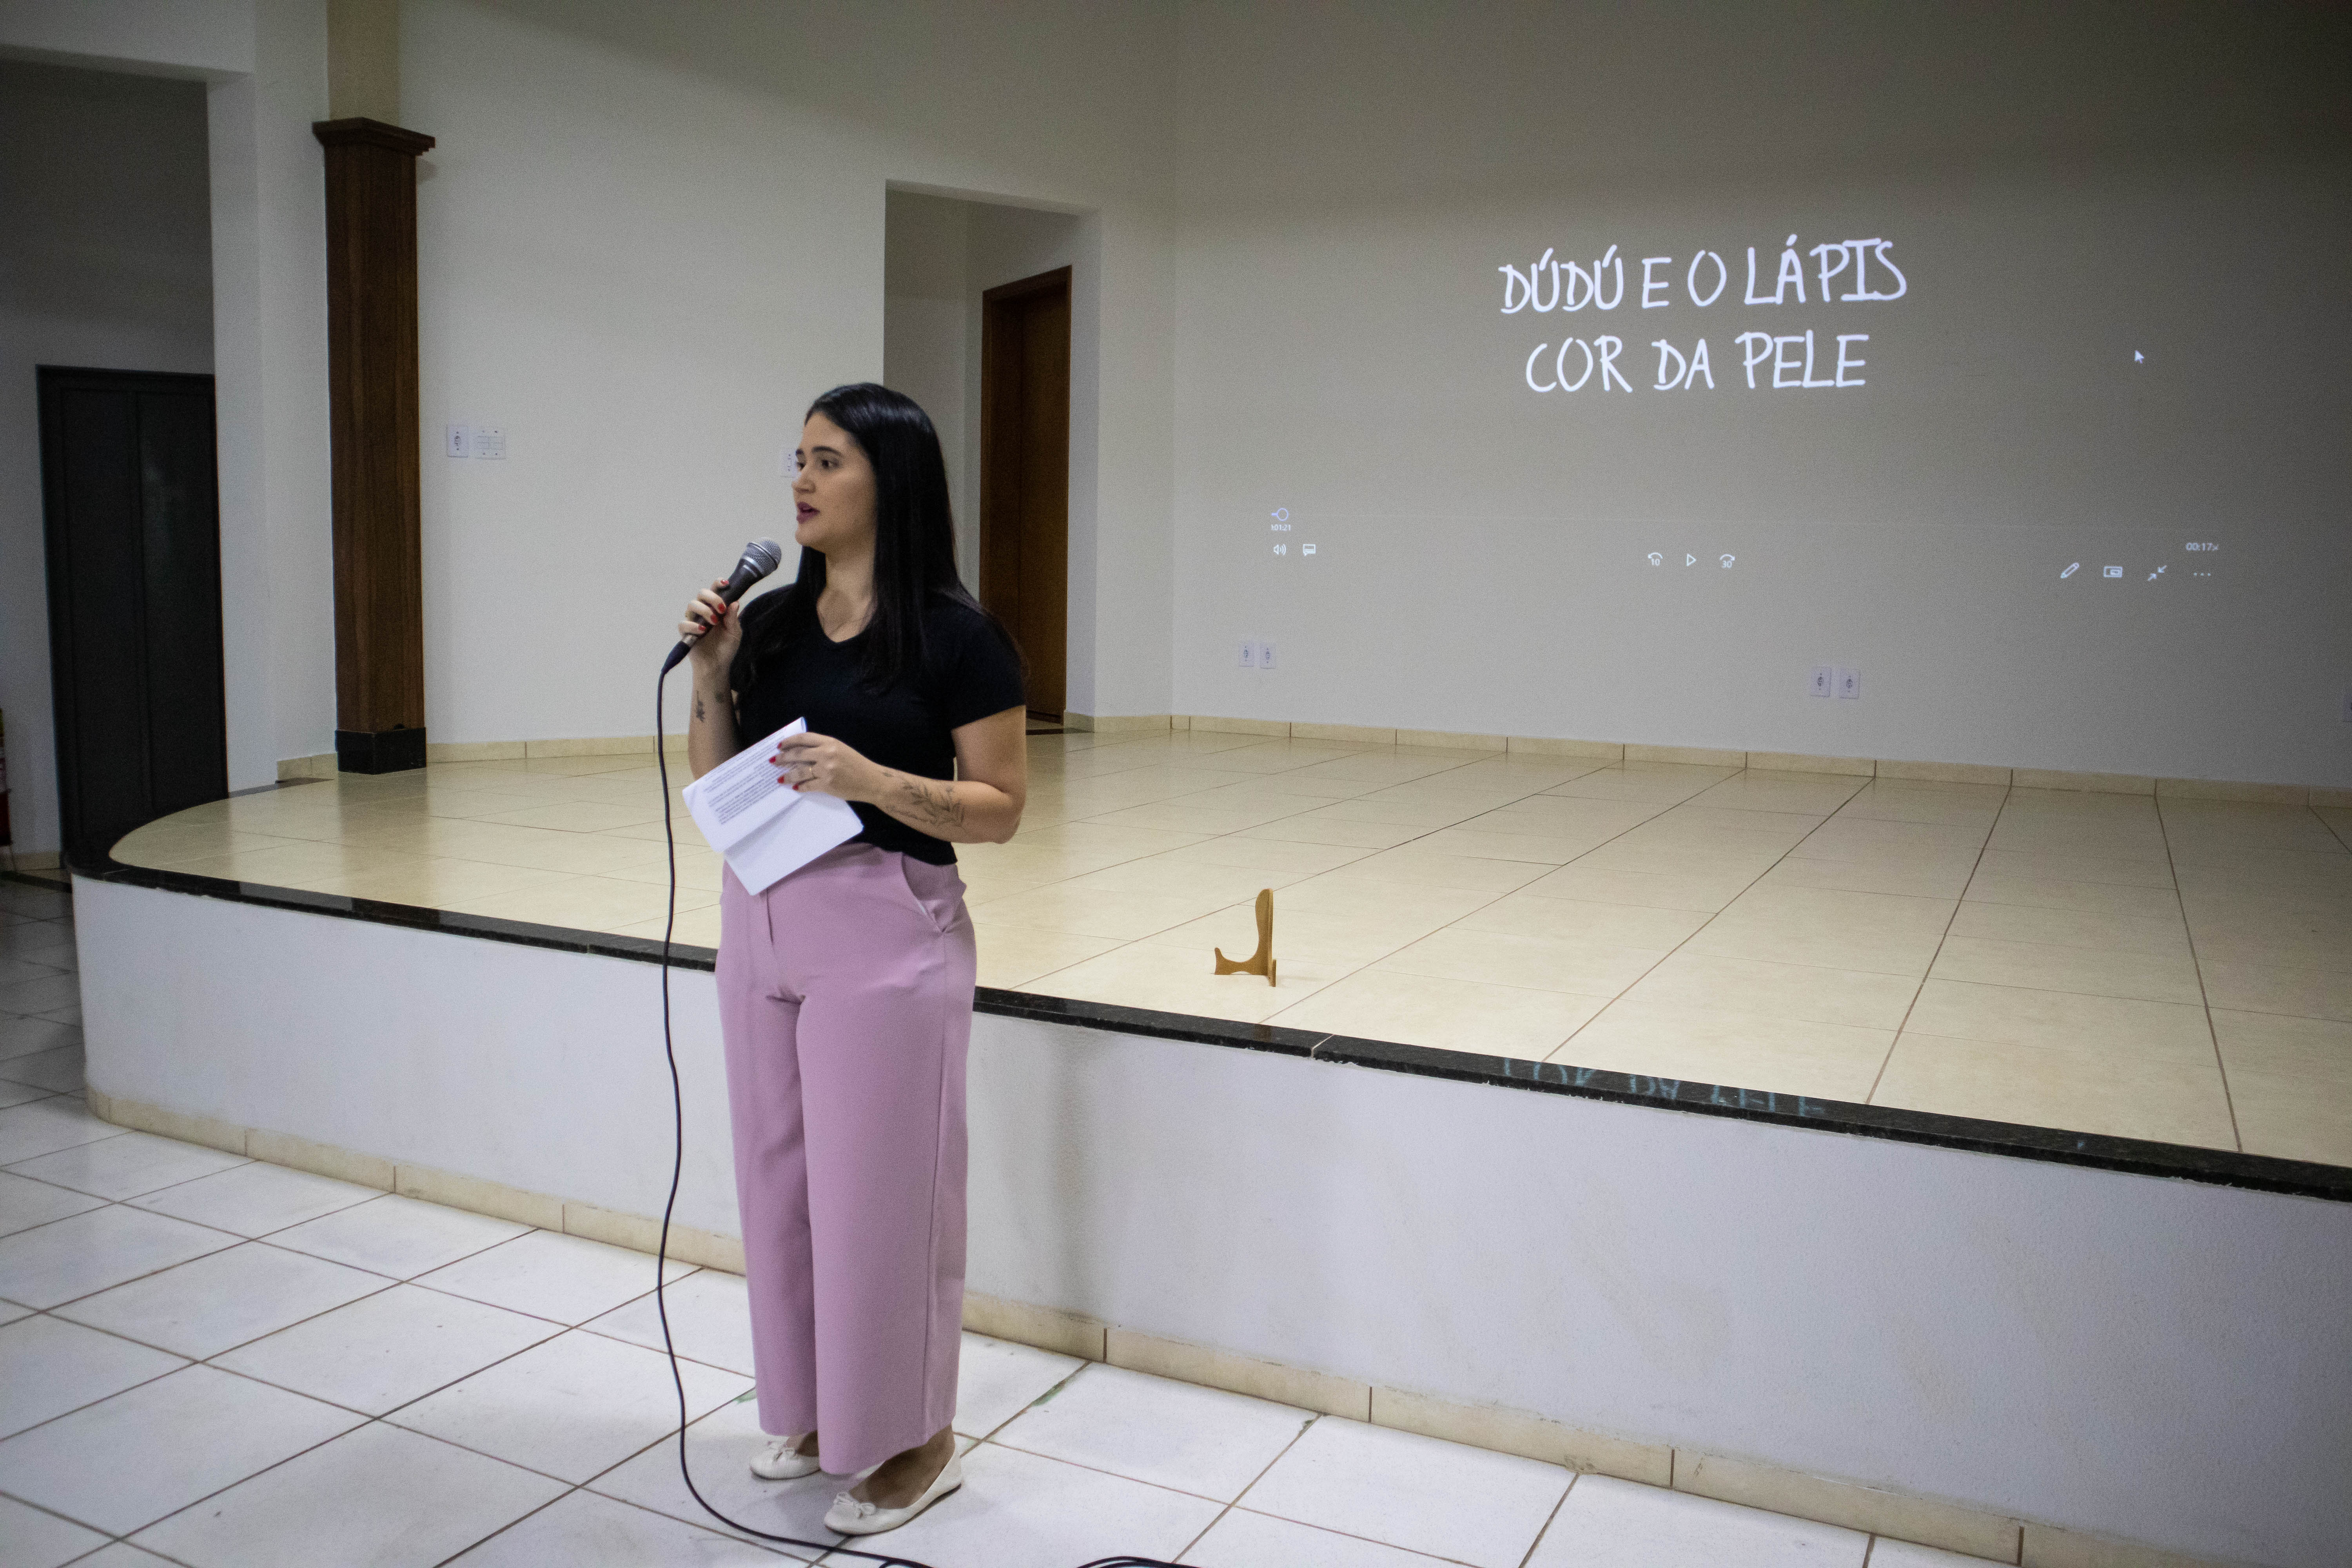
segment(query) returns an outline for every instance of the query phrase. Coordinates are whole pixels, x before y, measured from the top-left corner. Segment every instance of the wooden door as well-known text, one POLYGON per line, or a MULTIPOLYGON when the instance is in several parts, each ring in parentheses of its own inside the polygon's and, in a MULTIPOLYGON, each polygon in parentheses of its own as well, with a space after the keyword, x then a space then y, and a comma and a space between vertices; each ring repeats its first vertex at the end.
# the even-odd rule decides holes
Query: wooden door
POLYGON ((227 785, 213 377, 40 367, 37 371, 56 738, 62 835, 69 863, 94 864, 123 834, 157 817, 226 795, 227 785))
POLYGON ((1029 663, 1029 701, 1032 711, 1059 719, 1066 702, 1068 531, 1068 443, 1071 272, 1067 267, 989 289, 983 296, 980 598, 1012 629, 1029 663))

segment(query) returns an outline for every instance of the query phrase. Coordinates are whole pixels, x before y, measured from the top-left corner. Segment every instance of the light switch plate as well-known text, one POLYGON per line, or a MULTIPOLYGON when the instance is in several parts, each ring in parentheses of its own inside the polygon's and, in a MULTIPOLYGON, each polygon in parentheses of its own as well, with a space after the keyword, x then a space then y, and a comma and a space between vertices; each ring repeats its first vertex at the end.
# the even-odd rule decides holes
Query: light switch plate
POLYGON ((1829 666, 1821 666, 1812 668, 1807 690, 1811 697, 1827 699, 1834 696, 1835 681, 1833 668, 1829 666))
POLYGON ((1858 669, 1848 667, 1836 667, 1834 672, 1835 690, 1838 698, 1847 700, 1858 700, 1861 695, 1858 669))
POLYGON ((1256 643, 1253 640, 1244 638, 1240 642, 1239 663, 1240 667, 1245 668, 1254 668, 1257 667, 1258 655, 1256 643))
POLYGON ((1270 670, 1276 668, 1276 645, 1268 640, 1258 645, 1258 668, 1263 670, 1270 670))
POLYGON ((450 424, 446 426, 445 438, 445 454, 451 458, 463 458, 470 456, 472 444, 470 428, 461 424, 450 424))

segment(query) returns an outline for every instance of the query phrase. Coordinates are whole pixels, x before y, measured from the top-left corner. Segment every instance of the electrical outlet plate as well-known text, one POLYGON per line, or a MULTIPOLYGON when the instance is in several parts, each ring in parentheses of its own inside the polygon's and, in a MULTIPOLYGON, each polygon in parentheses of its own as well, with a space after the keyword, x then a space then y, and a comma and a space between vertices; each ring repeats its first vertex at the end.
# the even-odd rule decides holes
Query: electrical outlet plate
POLYGON ((502 426, 477 426, 473 431, 474 457, 484 459, 504 459, 506 456, 506 437, 502 426))

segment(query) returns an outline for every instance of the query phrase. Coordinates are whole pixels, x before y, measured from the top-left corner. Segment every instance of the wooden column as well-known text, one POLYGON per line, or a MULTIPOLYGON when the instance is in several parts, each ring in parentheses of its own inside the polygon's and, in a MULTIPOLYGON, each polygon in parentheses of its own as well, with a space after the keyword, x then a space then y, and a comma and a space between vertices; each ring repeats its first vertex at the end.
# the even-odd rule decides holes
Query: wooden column
POLYGON ((364 118, 315 123, 314 132, 325 149, 332 500, 338 718, 336 745, 340 770, 377 774, 425 765, 421 574, 415 157, 435 145, 435 138, 364 118))

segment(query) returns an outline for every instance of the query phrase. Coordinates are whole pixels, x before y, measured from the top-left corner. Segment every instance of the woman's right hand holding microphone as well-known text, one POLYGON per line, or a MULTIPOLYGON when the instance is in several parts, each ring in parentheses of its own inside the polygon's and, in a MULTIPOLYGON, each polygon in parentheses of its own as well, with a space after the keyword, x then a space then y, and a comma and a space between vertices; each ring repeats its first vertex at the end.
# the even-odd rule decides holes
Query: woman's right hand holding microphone
POLYGON ((695 596, 679 626, 679 636, 690 644, 689 655, 698 688, 716 684, 723 689, 740 642, 740 615, 719 596, 728 583, 723 577, 695 596))

